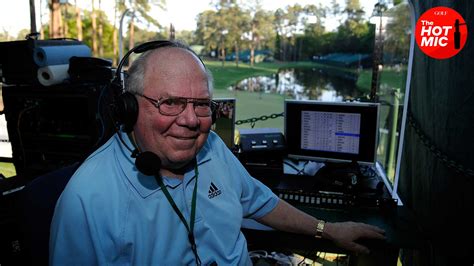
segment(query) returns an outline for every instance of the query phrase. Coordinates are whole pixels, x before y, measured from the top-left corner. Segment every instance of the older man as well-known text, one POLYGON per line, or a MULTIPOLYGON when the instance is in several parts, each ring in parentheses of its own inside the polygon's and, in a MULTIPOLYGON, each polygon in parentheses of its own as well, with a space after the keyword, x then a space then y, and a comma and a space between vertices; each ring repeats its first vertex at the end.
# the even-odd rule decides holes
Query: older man
POLYGON ((342 247, 358 252, 368 252, 367 248, 353 242, 361 237, 383 239, 383 230, 369 225, 349 222, 343 223, 325 223, 297 210, 277 197, 264 185, 250 176, 217 135, 210 131, 212 120, 212 83, 204 65, 190 49, 178 43, 170 42, 143 53, 130 69, 126 90, 136 96, 139 112, 131 133, 119 132, 87 159, 71 179, 57 203, 51 229, 50 248, 50 263, 57 265, 93 265, 116 264, 151 265, 208 265, 212 264, 229 265, 250 265, 246 240, 240 230, 243 218, 251 218, 276 229, 311 235, 318 235, 331 240, 342 247), (143 174, 138 170, 127 146, 136 147, 142 152, 153 152, 161 161, 161 167, 154 177, 143 174))

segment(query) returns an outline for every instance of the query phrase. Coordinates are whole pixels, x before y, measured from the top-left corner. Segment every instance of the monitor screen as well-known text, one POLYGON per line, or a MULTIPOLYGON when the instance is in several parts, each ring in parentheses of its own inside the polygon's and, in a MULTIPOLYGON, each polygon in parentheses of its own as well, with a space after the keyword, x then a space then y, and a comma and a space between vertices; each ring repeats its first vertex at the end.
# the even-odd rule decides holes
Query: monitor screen
POLYGON ((378 126, 379 104, 375 103, 335 102, 285 100, 285 133, 289 158, 326 162, 357 162, 361 164, 374 164, 376 159, 377 134, 378 126))
POLYGON ((216 120, 211 129, 219 135, 220 137, 229 148, 232 149, 234 148, 234 133, 235 127, 236 105, 236 98, 215 98, 214 101, 218 103, 218 107, 215 111, 215 116, 216 120))

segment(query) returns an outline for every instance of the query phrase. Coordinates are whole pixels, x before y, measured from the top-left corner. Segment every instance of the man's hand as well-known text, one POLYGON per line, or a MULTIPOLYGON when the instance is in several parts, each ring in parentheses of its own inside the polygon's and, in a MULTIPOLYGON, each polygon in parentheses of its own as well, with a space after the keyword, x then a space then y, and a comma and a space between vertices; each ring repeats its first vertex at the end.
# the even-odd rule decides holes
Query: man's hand
POLYGON ((326 223, 323 234, 323 238, 329 239, 342 248, 355 252, 368 254, 370 252, 368 248, 354 241, 365 238, 368 239, 374 239, 385 240, 386 238, 384 234, 385 232, 384 230, 372 225, 362 223, 350 222, 342 222, 338 223, 326 223))

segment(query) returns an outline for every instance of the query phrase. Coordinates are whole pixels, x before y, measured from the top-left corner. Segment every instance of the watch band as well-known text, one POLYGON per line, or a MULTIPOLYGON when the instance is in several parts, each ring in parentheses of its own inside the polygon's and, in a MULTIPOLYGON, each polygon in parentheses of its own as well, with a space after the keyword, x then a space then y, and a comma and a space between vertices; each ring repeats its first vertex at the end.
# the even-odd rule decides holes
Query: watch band
POLYGON ((317 224, 316 225, 316 231, 315 238, 319 238, 318 239, 322 238, 325 225, 325 221, 321 220, 318 220, 317 224))

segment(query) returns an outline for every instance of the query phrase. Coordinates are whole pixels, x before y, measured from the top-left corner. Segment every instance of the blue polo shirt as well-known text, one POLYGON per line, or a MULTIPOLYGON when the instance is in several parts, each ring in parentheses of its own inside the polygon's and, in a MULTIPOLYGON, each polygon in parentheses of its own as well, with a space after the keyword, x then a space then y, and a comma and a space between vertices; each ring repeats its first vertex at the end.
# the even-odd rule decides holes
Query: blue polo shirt
MULTIPOLYGON (((57 203, 51 227, 50 248, 50 264, 58 265, 196 265, 195 258, 188 241, 186 228, 174 211, 153 177, 143 175, 136 169, 129 150, 124 147, 116 134, 85 161, 70 180, 57 203)), ((199 172, 197 193, 196 214, 194 229, 198 254, 204 266, 216 261, 219 265, 250 265, 246 240, 240 230, 243 218, 257 219, 270 212, 278 204, 278 197, 259 181, 251 177, 241 164, 215 133, 211 132, 206 143, 197 155, 197 163, 199 172)), ((192 194, 196 179, 193 168, 184 177, 182 181, 175 178, 164 177, 164 182, 176 204, 189 224, 192 194)), ((121 132, 126 145, 132 146, 127 136, 121 132)))

